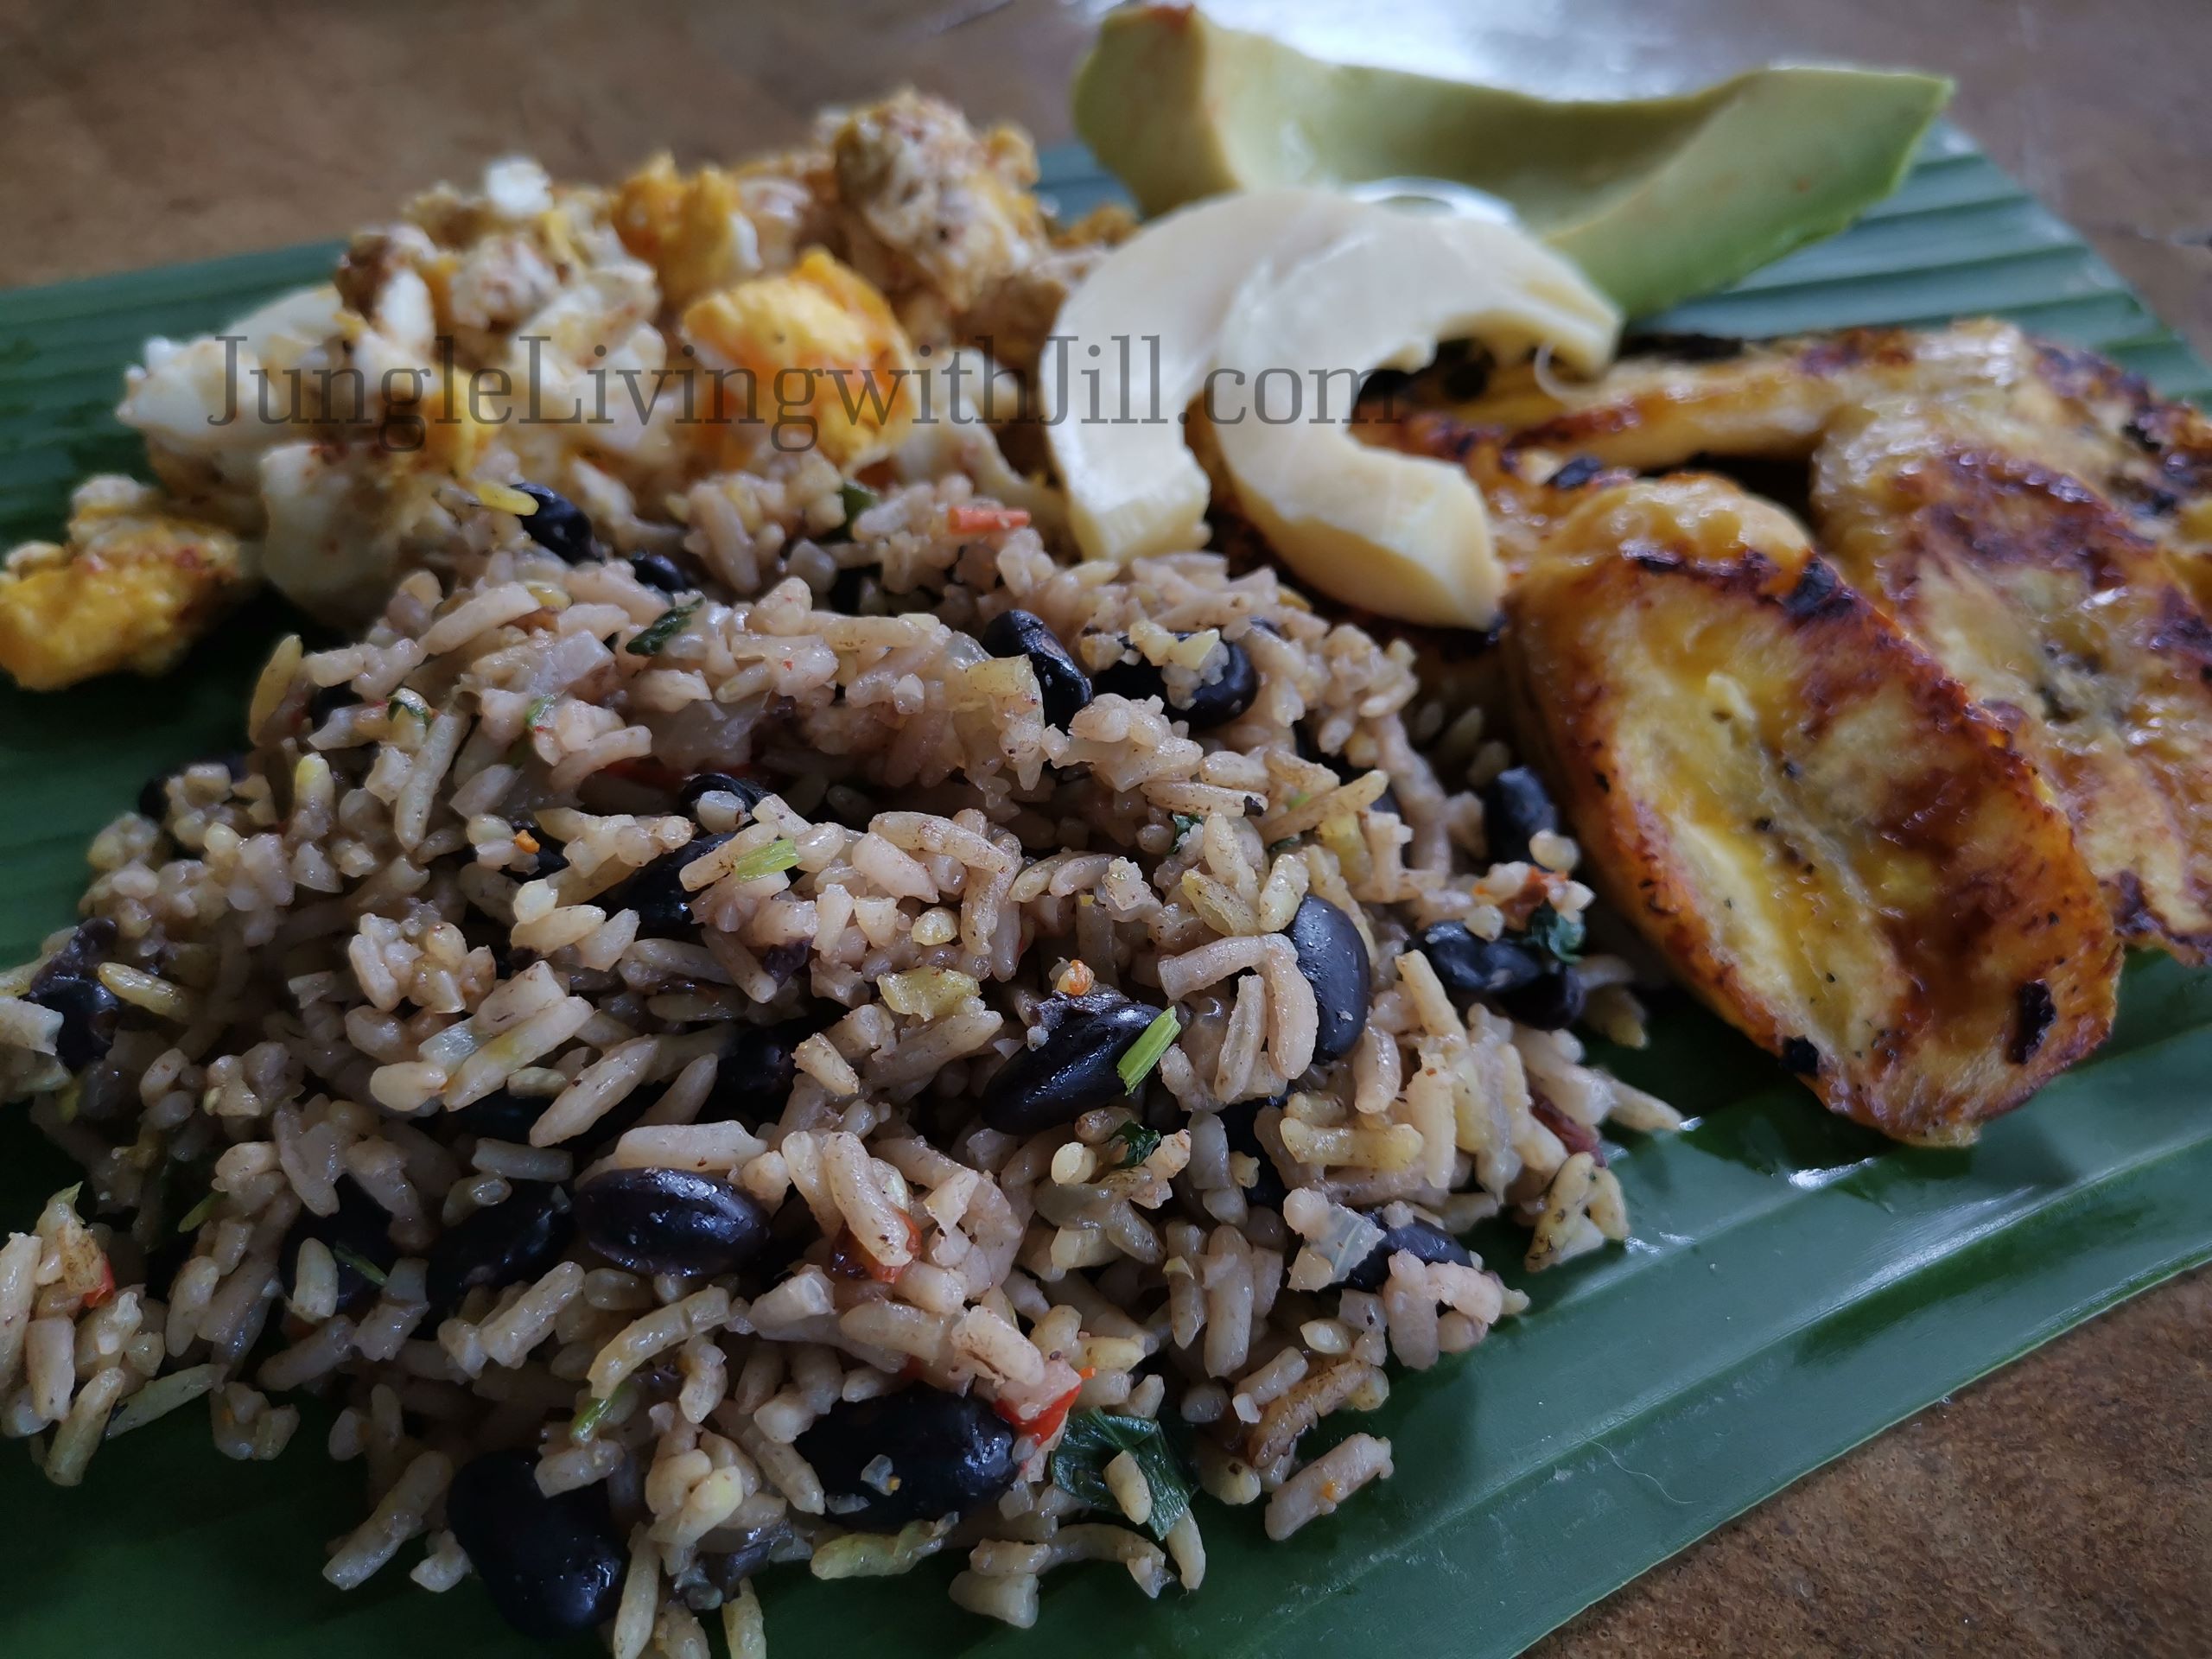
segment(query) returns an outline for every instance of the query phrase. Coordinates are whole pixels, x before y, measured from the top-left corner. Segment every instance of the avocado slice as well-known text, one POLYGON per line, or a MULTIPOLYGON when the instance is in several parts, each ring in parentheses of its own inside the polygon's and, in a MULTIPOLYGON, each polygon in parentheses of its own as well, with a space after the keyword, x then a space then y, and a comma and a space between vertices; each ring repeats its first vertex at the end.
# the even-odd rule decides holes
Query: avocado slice
POLYGON ((1149 215, 1220 192, 1300 185, 1330 187, 1412 175, 1452 181, 1502 198, 1529 229, 1577 262, 1593 282, 1632 316, 1724 286, 1797 246, 1836 231, 1897 187, 1921 137, 1953 89, 1943 77, 1853 68, 1783 67, 1750 71, 1694 92, 1617 101, 1547 99, 1519 92, 1394 70, 1320 61, 1266 35, 1224 28, 1185 5, 1135 4, 1109 14, 1075 83, 1076 128, 1149 215))

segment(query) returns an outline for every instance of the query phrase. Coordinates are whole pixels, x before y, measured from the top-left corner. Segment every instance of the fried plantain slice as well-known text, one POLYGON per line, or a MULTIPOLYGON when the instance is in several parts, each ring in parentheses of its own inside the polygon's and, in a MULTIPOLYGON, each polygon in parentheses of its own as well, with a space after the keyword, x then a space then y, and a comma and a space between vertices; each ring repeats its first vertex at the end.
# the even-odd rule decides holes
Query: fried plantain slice
MULTIPOLYGON (((1543 537, 1579 487, 1607 480, 1599 464, 1663 467, 1707 454, 1738 462, 1801 461, 1795 493, 1850 581, 1868 594, 1998 717, 2065 809, 2125 935, 2195 962, 2212 952, 2212 637, 2191 594, 2212 594, 2212 423, 2185 406, 2164 404, 2110 361, 1986 320, 1929 333, 1869 328, 1759 346, 1663 340, 1585 386, 1538 379, 1529 368, 1500 372, 1482 397, 1379 427, 1380 441, 1462 459, 1498 513, 1543 537)), ((1511 533, 1500 531, 1510 569, 1517 563, 1511 533)))
POLYGON ((2212 627, 2172 579, 2155 547, 2135 533, 2107 501, 2071 476, 1971 441, 1953 409, 1904 399, 1839 419, 1816 456, 1812 494, 1825 545, 1846 577, 1883 607, 1999 721, 2072 818, 2080 849, 2104 884, 2113 917, 2130 942, 2163 944, 2184 959, 2202 961, 2212 944, 2212 627))
MULTIPOLYGON (((2195 408, 2159 399, 2145 381, 2099 354, 2031 336, 2011 323, 1980 318, 1929 331, 1871 327, 1757 343, 1703 336, 1648 335, 1624 340, 1621 359, 1596 380, 1574 383, 1526 363, 1497 368, 1477 397, 1457 396, 1452 375, 1429 372, 1391 392, 1390 415, 1443 414, 1452 423, 1500 436, 1522 476, 1540 475, 1574 459, 1653 472, 1709 458, 1788 462, 1809 459, 1839 419, 1896 397, 1917 398, 1948 412, 2005 454, 2076 478, 2113 505, 2135 532, 2155 544, 2198 603, 2212 607, 2212 421, 2195 408)), ((1422 438, 1384 439, 1420 453, 1435 453, 1450 442, 1449 428, 1431 423, 1422 438)))
POLYGON ((1718 1013, 1798 1072, 1830 1109, 1904 1141, 1955 1145, 2096 1046, 2109 1029, 2120 949, 2094 877, 2027 764, 1960 686, 1815 554, 1791 520, 1715 478, 1687 475, 1605 488, 1566 518, 1512 593, 1505 646, 1522 742, 1549 771, 1597 885, 1718 1013))

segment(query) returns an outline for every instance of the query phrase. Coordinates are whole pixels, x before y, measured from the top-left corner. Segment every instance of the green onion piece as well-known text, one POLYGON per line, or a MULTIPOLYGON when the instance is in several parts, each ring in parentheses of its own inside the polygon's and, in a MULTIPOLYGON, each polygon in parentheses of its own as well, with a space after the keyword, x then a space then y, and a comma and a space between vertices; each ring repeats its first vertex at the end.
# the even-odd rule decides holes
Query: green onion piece
POLYGON ((626 643, 626 649, 629 653, 643 657, 657 656, 702 606, 703 600, 694 599, 671 607, 626 643))
POLYGON ((1132 1119, 1116 1130, 1111 1139, 1119 1143, 1123 1150, 1122 1167, 1134 1167, 1143 1163, 1161 1143, 1164 1136, 1139 1120, 1132 1119))
POLYGON ((1298 843, 1299 836, 1289 836, 1268 844, 1265 850, 1271 858, 1281 855, 1295 848, 1298 843))
POLYGON ((613 1406, 614 1395, 595 1397, 574 1416, 569 1427, 570 1441, 583 1441, 592 1438, 613 1406))
POLYGON ((1103 1470, 1117 1453, 1127 1451, 1137 1464, 1152 1493, 1152 1508, 1145 1525, 1155 1536, 1163 1539, 1191 1506, 1192 1484, 1161 1425, 1148 1419, 1093 1409, 1070 1415, 1061 1440, 1049 1460, 1052 1482, 1084 1504, 1117 1513, 1119 1509, 1104 1479, 1103 1470))
POLYGON ((591 1398, 572 1418, 569 1431, 571 1441, 583 1441, 593 1438, 612 1415, 618 1421, 626 1420, 634 1408, 638 1398, 634 1382, 626 1379, 609 1396, 591 1398))
POLYGON ((427 725, 432 718, 431 711, 426 702, 414 693, 403 688, 394 691, 386 704, 387 717, 404 713, 427 725))
POLYGON ((1185 836, 1195 830, 1202 830, 1203 819, 1196 816, 1179 813, 1172 814, 1175 834, 1175 844, 1179 846, 1185 836))
POLYGON ((387 1274, 373 1262, 346 1246, 332 1245, 331 1253, 337 1262, 352 1269, 380 1289, 387 1281, 387 1274))
POLYGON ((1179 1034, 1179 1021, 1173 1007, 1161 1012, 1117 1061, 1117 1071, 1126 1090, 1135 1091, 1149 1074, 1179 1034))
POLYGON ((523 732, 510 747, 506 756, 507 764, 517 766, 526 764, 531 753, 530 739, 541 727, 542 722, 556 699, 550 694, 538 696, 528 706, 523 732))
POLYGON ((1530 941, 1563 963, 1571 963, 1580 959, 1586 932, 1581 918, 1565 917, 1548 905, 1539 906, 1531 914, 1525 931, 1530 941))
POLYGON ((856 482, 849 481, 841 486, 839 496, 844 512, 844 523, 849 537, 851 524, 860 515, 877 505, 880 499, 874 490, 856 482))
POLYGON ((733 865, 731 873, 741 880, 753 880, 793 868, 798 862, 798 851, 795 841, 779 838, 744 855, 733 865))
POLYGON ((177 1224, 177 1232, 181 1235, 193 1233, 209 1218, 219 1203, 219 1195, 211 1191, 181 1217, 177 1224))

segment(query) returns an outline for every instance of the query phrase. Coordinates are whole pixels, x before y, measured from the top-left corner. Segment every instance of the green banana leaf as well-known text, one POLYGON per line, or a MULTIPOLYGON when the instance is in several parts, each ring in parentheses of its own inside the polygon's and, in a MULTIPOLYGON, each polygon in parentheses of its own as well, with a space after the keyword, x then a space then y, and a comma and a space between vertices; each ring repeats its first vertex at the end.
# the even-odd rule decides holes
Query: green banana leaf
MULTIPOLYGON (((2120 1027, 2107 1048, 1962 1153, 1901 1150, 1827 1116, 1773 1065, 1683 1001, 1658 1009, 1650 1049, 1609 1057, 1624 1074, 1699 1115, 1687 1133, 1613 1147, 1637 1230, 1631 1243, 1522 1282, 1535 1305, 1471 1354, 1396 1382, 1388 1407, 1358 1423, 1394 1440, 1397 1478, 1280 1547, 1264 1542, 1255 1513, 1201 1504, 1211 1560, 1204 1589, 1148 1602, 1113 1567, 1070 1569, 1048 1580, 1038 1630, 1018 1634, 959 1613, 942 1593, 955 1563, 939 1559, 906 1580, 828 1584, 784 1575, 765 1594, 771 1641, 785 1657, 891 1641, 899 1655, 1258 1656, 1508 1654, 1733 1515, 1892 1422, 2126 1296, 2212 1256, 2211 976, 2145 958, 2126 975, 2120 1027)), ((0 1652, 29 1659, 266 1659, 314 1652, 322 1659, 491 1659, 530 1652, 470 1584, 435 1600, 404 1582, 412 1552, 351 1597, 321 1583, 322 1546, 359 1518, 359 1471, 323 1459, 317 1414, 276 1464, 228 1465, 209 1449, 203 1415, 190 1409, 105 1449, 79 1491, 53 1491, 18 1452, 0 1456, 0 1652)), ((1665 326, 1752 333, 1993 311, 2116 356, 2172 393, 2203 397, 2212 377, 2078 241, 1950 130, 1938 128, 1903 189, 1849 232, 1662 320, 1665 326)), ((164 682, 109 681, 55 698, 0 693, 0 853, 14 879, 0 899, 0 957, 18 960, 71 914, 86 840, 158 766, 237 743, 245 690, 287 615, 273 601, 244 613, 164 682)), ((147 334, 204 329, 326 268, 332 250, 318 246, 0 296, 0 538, 54 532, 70 484, 87 468, 132 467, 135 449, 108 417, 121 368, 147 334)), ((21 1125, 0 1125, 0 1216, 22 1222, 71 1172, 21 1125)), ((1048 157, 1047 188, 1076 211, 1111 188, 1085 157, 1048 157)), ((1476 1243, 1499 1262, 1517 1254, 1504 1235, 1476 1243)))

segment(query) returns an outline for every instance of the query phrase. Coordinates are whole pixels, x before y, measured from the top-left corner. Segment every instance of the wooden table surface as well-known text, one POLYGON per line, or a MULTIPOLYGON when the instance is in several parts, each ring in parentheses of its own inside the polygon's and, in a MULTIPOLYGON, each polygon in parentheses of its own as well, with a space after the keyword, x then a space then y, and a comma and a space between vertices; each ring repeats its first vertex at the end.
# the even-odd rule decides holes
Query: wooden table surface
MULTIPOLYGON (((664 146, 684 160, 729 156, 792 139, 818 107, 912 81, 1056 143, 1069 137, 1065 89, 1099 9, 1037 0, 816 0, 791 3, 326 3, 324 0, 0 0, 0 287, 329 237, 384 217, 408 192, 522 149, 563 175, 606 179, 664 146)), ((2107 1314, 1808 1478, 1590 1611, 1540 1646, 1543 1655, 1835 1654, 2201 1655, 2212 1650, 2212 1281, 2199 1273, 2107 1314)), ((1943 69, 1961 82, 1954 114, 1997 158, 2088 237, 2165 317, 2212 353, 2212 6, 2202 0, 1581 0, 1217 1, 1225 21, 1268 23, 1313 48, 1573 91, 1662 88, 1772 59, 1842 59, 1943 69)))

